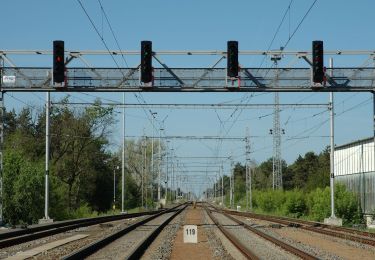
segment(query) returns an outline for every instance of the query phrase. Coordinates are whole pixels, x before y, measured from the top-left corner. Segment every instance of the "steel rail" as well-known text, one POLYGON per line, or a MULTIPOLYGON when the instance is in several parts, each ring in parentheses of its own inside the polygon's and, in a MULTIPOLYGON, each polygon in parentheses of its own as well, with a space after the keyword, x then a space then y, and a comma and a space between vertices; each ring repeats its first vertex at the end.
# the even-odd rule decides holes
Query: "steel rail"
POLYGON ((132 231, 138 227, 143 225, 158 217, 162 215, 173 211, 182 206, 184 210, 184 208, 188 205, 186 204, 181 204, 183 205, 178 205, 174 207, 167 210, 165 210, 145 219, 133 224, 106 237, 88 245, 62 258, 62 259, 67 260, 78 259, 82 259, 87 257, 111 243, 121 237, 132 231))
POLYGON ((253 213, 237 212, 225 210, 226 213, 233 215, 244 216, 254 218, 268 221, 289 226, 294 226, 306 230, 322 234, 340 238, 368 245, 375 246, 375 239, 375 234, 370 233, 347 228, 343 227, 335 227, 321 223, 317 222, 312 222, 301 220, 294 219, 290 219, 282 217, 269 216, 258 214, 253 213))
POLYGON ((170 217, 152 232, 134 251, 133 249, 132 253, 126 258, 129 259, 140 259, 144 253, 151 244, 161 232, 170 222, 171 221, 185 209, 187 205, 184 205, 186 206, 177 211, 170 217))
POLYGON ((12 246, 27 242, 41 238, 64 232, 74 229, 98 224, 108 222, 125 219, 149 215, 157 214, 164 211, 155 211, 139 213, 124 214, 120 215, 99 217, 95 218, 89 218, 74 220, 64 221, 45 225, 37 226, 25 229, 7 232, 1 233, 0 236, 0 249, 3 248, 12 246))
POLYGON ((219 229, 232 244, 248 259, 256 260, 261 259, 258 257, 241 242, 224 228, 213 215, 212 213, 207 207, 203 206, 205 209, 207 213, 210 218, 215 224, 219 229))
POLYGON ((320 259, 307 253, 295 247, 288 244, 269 235, 245 223, 222 211, 217 212, 221 214, 222 214, 228 218, 252 232, 256 234, 264 239, 269 241, 280 247, 288 252, 289 252, 303 259, 313 260, 314 259, 320 259))
POLYGON ((343 227, 337 226, 333 226, 326 224, 318 222, 310 221, 299 219, 295 219, 284 217, 276 217, 279 218, 279 219, 289 221, 288 223, 291 223, 296 222, 302 224, 310 225, 315 227, 319 227, 323 228, 328 229, 339 232, 344 232, 348 233, 362 236, 366 237, 375 238, 375 233, 372 233, 355 229, 353 228, 343 227))

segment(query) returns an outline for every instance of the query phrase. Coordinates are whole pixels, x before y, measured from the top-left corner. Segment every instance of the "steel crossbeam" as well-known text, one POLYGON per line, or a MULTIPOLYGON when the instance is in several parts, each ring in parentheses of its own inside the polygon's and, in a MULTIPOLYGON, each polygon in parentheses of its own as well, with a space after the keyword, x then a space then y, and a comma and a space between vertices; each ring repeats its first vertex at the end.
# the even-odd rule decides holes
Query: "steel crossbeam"
POLYGON ((327 74, 333 74, 328 79, 325 86, 315 86, 311 84, 311 68, 243 68, 240 72, 241 82, 239 87, 226 88, 226 69, 222 68, 156 68, 154 74, 154 83, 152 87, 145 87, 139 84, 139 71, 135 68, 125 69, 109 68, 96 68, 93 75, 93 68, 67 68, 66 87, 54 87, 48 84, 51 68, 2 67, 2 76, 15 76, 15 82, 3 82, 1 91, 8 92, 128 92, 140 92, 144 91, 151 92, 320 92, 374 92, 375 68, 345 68, 327 69, 327 74), (134 75, 130 78, 124 79, 124 75, 134 75), (248 71, 252 71, 253 78, 248 76, 248 71), (259 87, 254 85, 254 78, 258 83, 259 87), (206 74, 205 78, 201 78, 203 74, 206 74), (275 83, 277 76, 277 85, 275 83))
POLYGON ((375 56, 375 50, 326 50, 324 55, 337 56, 362 56, 367 59, 361 67, 327 69, 326 76, 327 81, 321 87, 311 83, 311 51, 292 51, 282 50, 262 51, 256 50, 250 51, 244 50, 239 52, 240 57, 245 55, 277 57, 292 57, 293 61, 304 59, 308 68, 250 68, 242 66, 239 72, 238 84, 233 87, 227 88, 226 68, 218 68, 219 63, 226 58, 227 52, 219 50, 197 51, 153 51, 153 57, 161 67, 154 69, 154 79, 151 86, 140 84, 139 65, 131 68, 104 68, 89 64, 87 57, 114 56, 140 56, 140 51, 75 50, 65 51, 67 65, 74 59, 81 61, 84 67, 76 67, 66 66, 66 87, 53 86, 51 80, 51 67, 22 67, 15 64, 10 57, 17 55, 32 55, 36 56, 52 55, 52 50, 0 50, 0 56, 6 64, 0 68, 3 76, 15 76, 15 81, 8 82, 2 79, 1 92, 141 92, 145 91, 150 92, 375 92, 374 84, 375 78, 374 67, 368 67, 375 56), (211 67, 205 68, 200 67, 194 68, 174 68, 162 62, 160 55, 185 55, 218 56, 218 60, 211 67))

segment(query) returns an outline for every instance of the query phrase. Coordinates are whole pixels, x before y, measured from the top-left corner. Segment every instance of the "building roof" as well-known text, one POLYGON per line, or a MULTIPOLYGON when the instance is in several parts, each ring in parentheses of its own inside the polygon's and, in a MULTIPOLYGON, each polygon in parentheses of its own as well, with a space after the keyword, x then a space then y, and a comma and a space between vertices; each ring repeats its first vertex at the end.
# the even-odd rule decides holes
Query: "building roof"
POLYGON ((374 137, 367 137, 369 138, 360 139, 352 142, 337 146, 335 146, 335 150, 339 150, 343 149, 357 145, 359 145, 365 143, 370 143, 374 141, 374 137))

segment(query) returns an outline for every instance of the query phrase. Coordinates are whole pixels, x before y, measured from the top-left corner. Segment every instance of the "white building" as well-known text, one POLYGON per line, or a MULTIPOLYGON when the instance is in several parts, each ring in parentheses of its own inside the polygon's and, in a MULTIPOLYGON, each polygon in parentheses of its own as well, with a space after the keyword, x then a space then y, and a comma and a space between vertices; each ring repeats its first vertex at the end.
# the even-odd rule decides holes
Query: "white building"
POLYGON ((374 145, 374 138, 368 138, 366 139, 360 140, 343 145, 335 147, 334 160, 334 169, 335 181, 341 183, 345 184, 348 189, 358 194, 362 209, 363 214, 375 214, 375 176, 374 145))

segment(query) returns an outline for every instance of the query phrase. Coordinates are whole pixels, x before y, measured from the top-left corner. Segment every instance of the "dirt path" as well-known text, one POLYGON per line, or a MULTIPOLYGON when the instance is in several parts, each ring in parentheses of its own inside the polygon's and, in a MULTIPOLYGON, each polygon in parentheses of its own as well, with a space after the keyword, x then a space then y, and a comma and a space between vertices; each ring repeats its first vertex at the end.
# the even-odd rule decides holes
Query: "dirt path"
POLYGON ((206 233, 204 229, 201 225, 204 221, 203 209, 199 207, 195 208, 189 207, 185 216, 184 225, 198 225, 198 244, 184 243, 183 240, 183 226, 178 230, 177 235, 174 242, 172 251, 171 255, 171 259, 213 259, 213 253, 208 241, 206 233))

